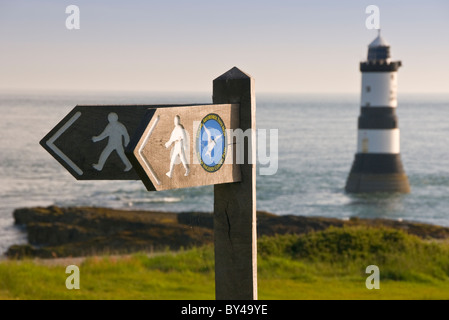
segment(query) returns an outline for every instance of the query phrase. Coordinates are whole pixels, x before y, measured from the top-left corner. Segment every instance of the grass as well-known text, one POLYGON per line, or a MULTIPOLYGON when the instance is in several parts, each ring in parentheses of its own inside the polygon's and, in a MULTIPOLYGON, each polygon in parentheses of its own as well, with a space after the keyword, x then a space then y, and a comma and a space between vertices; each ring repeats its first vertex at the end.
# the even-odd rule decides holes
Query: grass
MULTIPOLYGON (((330 228, 324 231, 302 235, 287 235, 261 238, 258 242, 258 283, 259 299, 449 299, 449 245, 445 242, 427 241, 394 229, 353 227, 349 228, 330 228), (367 265, 377 265, 380 270, 380 290, 368 290, 364 283, 368 276, 365 272, 367 265)), ((88 257, 80 266, 80 290, 68 290, 65 286, 66 277, 65 266, 50 266, 30 260, 6 261, 0 263, 0 299, 7 299, 186 299, 214 299, 214 255, 212 245, 175 252, 167 252, 151 257, 141 253, 118 258, 110 257, 88 257)))

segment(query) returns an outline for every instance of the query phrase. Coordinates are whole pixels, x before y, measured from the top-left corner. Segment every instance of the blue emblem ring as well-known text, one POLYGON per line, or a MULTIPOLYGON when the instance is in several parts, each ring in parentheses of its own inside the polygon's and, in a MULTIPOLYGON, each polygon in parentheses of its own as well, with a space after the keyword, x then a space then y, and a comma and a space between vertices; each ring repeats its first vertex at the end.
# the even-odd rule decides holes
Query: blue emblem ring
POLYGON ((223 164, 226 157, 227 144, 226 141, 226 129, 223 121, 220 116, 214 113, 210 113, 203 118, 198 129, 196 138, 197 152, 198 160, 205 171, 212 173, 218 171, 223 164))

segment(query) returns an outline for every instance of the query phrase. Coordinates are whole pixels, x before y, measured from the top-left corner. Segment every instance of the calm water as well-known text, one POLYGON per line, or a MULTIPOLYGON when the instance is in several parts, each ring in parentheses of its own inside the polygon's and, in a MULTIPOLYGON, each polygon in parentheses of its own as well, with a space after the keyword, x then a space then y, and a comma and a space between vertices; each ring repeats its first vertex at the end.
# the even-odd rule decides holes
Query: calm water
MULTIPOLYGON (((279 129, 279 150, 278 171, 274 176, 257 176, 257 206, 259 210, 265 210, 280 214, 347 218, 352 216, 365 217, 379 217, 420 221, 449 226, 449 96, 399 96, 398 116, 401 133, 401 153, 404 166, 410 180, 412 191, 409 195, 373 196, 352 196, 344 193, 344 185, 352 163, 356 146, 357 118, 359 114, 359 95, 279 96, 258 95, 257 100, 257 125, 260 129, 279 129)), ((0 142, 0 254, 12 244, 26 241, 26 234, 13 225, 12 211, 19 207, 58 205, 63 206, 90 205, 119 208, 176 211, 196 210, 201 211, 213 211, 213 187, 205 187, 148 193, 140 181, 77 181, 39 145, 39 141, 77 104, 186 103, 211 103, 210 94, 192 94, 92 93, 86 94, 0 93, 0 128, 2 136, 0 142)))

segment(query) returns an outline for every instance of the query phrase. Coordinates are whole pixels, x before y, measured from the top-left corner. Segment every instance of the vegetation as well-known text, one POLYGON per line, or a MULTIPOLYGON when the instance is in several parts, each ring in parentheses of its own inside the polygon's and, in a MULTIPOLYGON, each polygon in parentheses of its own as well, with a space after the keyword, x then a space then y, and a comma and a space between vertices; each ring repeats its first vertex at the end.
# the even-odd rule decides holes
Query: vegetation
MULTIPOLYGON (((258 242, 258 277, 259 299, 449 299, 449 245, 446 240, 426 240, 392 228, 359 227, 331 227, 326 230, 299 235, 291 234, 261 237, 258 242), (368 290, 364 284, 368 276, 365 272, 367 265, 377 265, 380 270, 380 289, 368 290)), ((7 299, 214 299, 214 257, 213 246, 207 245, 175 252, 168 251, 152 256, 142 253, 119 257, 108 256, 87 258, 80 265, 80 290, 68 290, 65 286, 66 277, 65 265, 49 265, 40 260, 8 260, 0 263, 0 298, 7 299)))
MULTIPOLYGON (((140 251, 160 251, 168 248, 173 251, 206 245, 213 243, 213 214, 205 212, 185 212, 179 213, 151 211, 133 211, 96 207, 61 207, 52 206, 48 207, 21 208, 14 211, 15 224, 25 227, 27 232, 28 244, 12 245, 7 252, 8 256, 14 258, 33 257, 46 258, 83 256, 97 254, 127 254, 140 251)), ((277 215, 267 212, 257 211, 257 227, 258 237, 288 234, 304 234, 316 231, 323 231, 330 227, 345 228, 358 226, 363 227, 384 227, 397 229, 424 239, 436 239, 440 240, 449 239, 449 228, 440 226, 407 221, 399 221, 388 219, 362 219, 354 217, 345 221, 341 219, 325 217, 308 217, 293 215, 277 215)))

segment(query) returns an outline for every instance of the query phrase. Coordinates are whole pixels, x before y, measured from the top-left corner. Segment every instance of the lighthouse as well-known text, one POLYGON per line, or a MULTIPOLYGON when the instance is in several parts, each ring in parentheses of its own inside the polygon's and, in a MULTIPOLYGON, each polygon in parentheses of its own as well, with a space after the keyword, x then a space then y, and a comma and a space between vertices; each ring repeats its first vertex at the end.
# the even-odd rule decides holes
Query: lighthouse
POLYGON ((378 36, 369 44, 367 61, 360 62, 360 70, 362 74, 361 99, 360 115, 358 119, 358 128, 357 149, 350 173, 347 179, 345 190, 351 193, 385 192, 394 193, 392 192, 406 193, 410 192, 409 182, 402 165, 400 153, 400 135, 396 113, 397 103, 397 73, 402 61, 390 61, 390 46, 382 37, 379 30, 378 36))

